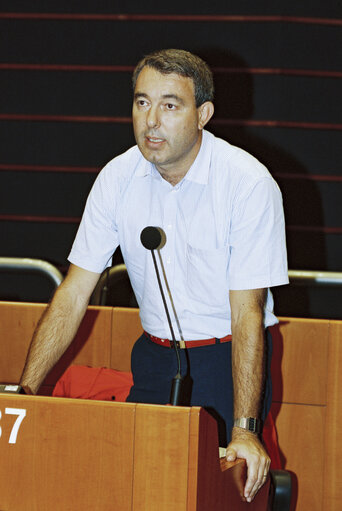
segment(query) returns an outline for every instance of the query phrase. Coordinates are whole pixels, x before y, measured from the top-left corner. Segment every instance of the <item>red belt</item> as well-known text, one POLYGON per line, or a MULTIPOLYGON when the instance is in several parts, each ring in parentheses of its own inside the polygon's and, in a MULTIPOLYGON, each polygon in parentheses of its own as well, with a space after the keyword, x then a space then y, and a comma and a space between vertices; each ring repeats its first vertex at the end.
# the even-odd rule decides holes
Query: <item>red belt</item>
MULTIPOLYGON (((232 340, 232 336, 230 334, 222 338, 213 338, 198 340, 186 341, 182 340, 180 341, 176 341, 177 345, 180 349, 190 348, 204 346, 213 345, 219 343, 223 343, 228 342, 232 340)), ((173 348, 174 346, 173 341, 168 339, 162 339, 152 335, 145 331, 144 330, 145 335, 153 342, 159 345, 166 347, 173 348)))

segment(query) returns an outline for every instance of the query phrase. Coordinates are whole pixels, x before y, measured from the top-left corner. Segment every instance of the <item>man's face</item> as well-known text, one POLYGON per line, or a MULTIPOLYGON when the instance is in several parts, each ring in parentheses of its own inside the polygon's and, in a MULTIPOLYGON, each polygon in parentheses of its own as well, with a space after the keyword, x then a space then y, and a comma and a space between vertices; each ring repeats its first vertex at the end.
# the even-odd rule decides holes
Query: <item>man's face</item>
POLYGON ((196 109, 193 80, 176 74, 163 74, 150 67, 144 67, 140 73, 136 83, 132 114, 135 139, 140 150, 145 158, 156 165, 157 169, 165 179, 178 175, 182 178, 190 168, 199 150, 201 142, 200 119, 200 108, 196 109))

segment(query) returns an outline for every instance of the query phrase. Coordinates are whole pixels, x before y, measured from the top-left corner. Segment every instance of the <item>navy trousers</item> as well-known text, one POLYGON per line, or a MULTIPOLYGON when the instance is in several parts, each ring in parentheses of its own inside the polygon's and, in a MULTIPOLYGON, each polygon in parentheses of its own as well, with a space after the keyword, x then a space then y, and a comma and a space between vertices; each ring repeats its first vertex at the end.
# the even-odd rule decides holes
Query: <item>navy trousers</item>
MULTIPOLYGON (((181 404, 188 406, 203 406, 217 421, 220 446, 226 447, 231 438, 231 430, 233 426, 233 385, 231 365, 231 342, 213 345, 180 350, 182 374, 184 381, 181 404)), ((157 404, 166 404, 170 402, 170 396, 172 381, 177 372, 177 361, 174 349, 154 344, 144 333, 136 342, 132 351, 132 369, 134 384, 127 399, 130 402, 157 404)), ((272 341, 270 333, 266 330, 266 380, 263 398, 262 419, 266 418, 271 405, 272 391, 270 368, 272 349, 272 341)))

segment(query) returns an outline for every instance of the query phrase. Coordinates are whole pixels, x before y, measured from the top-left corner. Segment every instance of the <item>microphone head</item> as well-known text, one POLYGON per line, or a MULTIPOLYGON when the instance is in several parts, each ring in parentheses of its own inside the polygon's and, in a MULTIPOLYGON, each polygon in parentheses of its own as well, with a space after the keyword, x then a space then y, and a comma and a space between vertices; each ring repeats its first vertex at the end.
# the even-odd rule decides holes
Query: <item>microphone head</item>
POLYGON ((166 242, 166 235, 164 231, 160 227, 148 226, 143 229, 140 236, 141 242, 144 247, 149 250, 153 250, 162 248, 166 242))

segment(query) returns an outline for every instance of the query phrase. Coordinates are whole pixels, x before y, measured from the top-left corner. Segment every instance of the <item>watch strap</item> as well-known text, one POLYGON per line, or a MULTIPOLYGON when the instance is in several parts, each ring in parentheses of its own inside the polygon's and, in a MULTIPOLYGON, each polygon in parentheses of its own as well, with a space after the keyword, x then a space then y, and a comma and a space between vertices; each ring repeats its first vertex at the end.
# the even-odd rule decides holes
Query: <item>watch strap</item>
POLYGON ((262 424, 261 420, 253 417, 241 417, 243 418, 238 418, 234 420, 234 427, 239 427, 251 432, 259 434, 260 433, 262 428, 261 429, 262 424))

